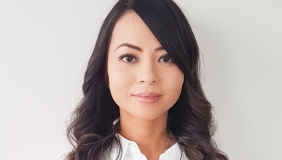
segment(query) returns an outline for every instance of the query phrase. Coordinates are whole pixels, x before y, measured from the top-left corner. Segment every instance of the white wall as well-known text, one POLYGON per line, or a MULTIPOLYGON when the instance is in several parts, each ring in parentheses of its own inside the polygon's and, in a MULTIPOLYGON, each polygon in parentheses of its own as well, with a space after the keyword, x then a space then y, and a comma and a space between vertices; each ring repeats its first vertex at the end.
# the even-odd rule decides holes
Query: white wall
MULTIPOLYGON (((79 101, 81 97, 81 86, 84 72, 101 24, 115 0, 86 0, 82 1, 68 0, 24 0, 0 0, 0 132, 0 160, 6 160, 27 159, 32 160, 49 160, 54 158, 56 154, 69 146, 65 136, 65 122, 69 117, 70 113, 79 101)), ((215 107, 215 115, 218 125, 216 137, 221 149, 225 151, 231 159, 250 160, 279 159, 282 140, 281 114, 282 110, 281 100, 282 80, 282 57, 281 53, 282 49, 282 13, 281 9, 282 1, 278 0, 245 0, 229 1, 215 0, 211 1, 197 0, 177 0, 184 10, 191 24, 199 44, 204 59, 203 72, 203 84, 207 97, 215 107)))

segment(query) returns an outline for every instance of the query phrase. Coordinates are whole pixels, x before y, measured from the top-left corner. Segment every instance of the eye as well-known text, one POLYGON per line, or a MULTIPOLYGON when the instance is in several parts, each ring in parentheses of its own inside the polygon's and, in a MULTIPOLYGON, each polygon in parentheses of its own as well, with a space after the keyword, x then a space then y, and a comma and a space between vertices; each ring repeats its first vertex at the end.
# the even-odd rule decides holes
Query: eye
POLYGON ((172 63, 172 60, 170 56, 166 55, 165 55, 161 57, 159 61, 161 62, 168 63, 172 63))
POLYGON ((127 55, 123 55, 119 57, 119 59, 127 63, 134 62, 136 61, 135 57, 133 55, 125 54, 127 55))

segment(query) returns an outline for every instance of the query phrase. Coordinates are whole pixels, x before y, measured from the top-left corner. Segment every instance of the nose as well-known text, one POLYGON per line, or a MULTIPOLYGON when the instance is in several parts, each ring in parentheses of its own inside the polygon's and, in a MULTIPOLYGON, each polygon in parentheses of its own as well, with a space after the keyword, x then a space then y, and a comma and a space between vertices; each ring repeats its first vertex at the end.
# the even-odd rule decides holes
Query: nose
POLYGON ((146 61, 148 62, 143 62, 139 64, 139 66, 137 74, 137 81, 140 83, 147 84, 145 85, 150 85, 155 84, 159 82, 159 78, 156 64, 155 64, 152 62, 146 61))

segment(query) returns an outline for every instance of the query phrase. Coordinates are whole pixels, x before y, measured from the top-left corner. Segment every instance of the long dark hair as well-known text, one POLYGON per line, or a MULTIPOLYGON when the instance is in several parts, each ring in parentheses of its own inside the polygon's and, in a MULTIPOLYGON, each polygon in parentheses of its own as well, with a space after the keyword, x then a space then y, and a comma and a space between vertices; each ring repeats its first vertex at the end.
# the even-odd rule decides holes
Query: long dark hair
POLYGON ((108 81, 107 72, 107 62, 108 50, 112 32, 116 21, 127 11, 131 10, 138 14, 171 57, 179 68, 184 74, 184 81, 180 97, 176 103, 170 109, 168 115, 168 128, 180 145, 182 149, 189 159, 194 160, 228 159, 216 146, 212 138, 214 131, 214 125, 211 112, 213 107, 207 100, 203 92, 199 78, 199 55, 198 46, 196 40, 189 24, 185 16, 177 5, 171 0, 119 0, 114 6, 104 21, 102 26, 86 71, 84 79, 83 88, 84 97, 79 105, 75 110, 73 114, 73 118, 67 130, 68 137, 74 148, 68 155, 68 160, 96 160, 101 159, 102 154, 116 142, 121 146, 115 135, 119 130, 119 124, 113 126, 113 121, 119 117, 119 108, 111 97, 110 91, 107 85, 108 81))

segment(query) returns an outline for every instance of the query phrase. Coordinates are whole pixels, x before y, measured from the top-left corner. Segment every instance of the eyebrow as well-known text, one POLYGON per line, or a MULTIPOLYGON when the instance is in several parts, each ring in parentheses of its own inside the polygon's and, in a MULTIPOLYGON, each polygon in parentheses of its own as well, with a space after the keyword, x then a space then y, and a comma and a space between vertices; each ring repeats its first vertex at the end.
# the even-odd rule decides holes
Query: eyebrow
MULTIPOLYGON (((122 43, 122 44, 118 46, 115 50, 115 51, 119 48, 123 46, 126 47, 136 50, 142 52, 142 49, 139 47, 129 43, 122 43)), ((156 47, 155 51, 163 50, 165 49, 161 46, 157 48, 156 47)))

